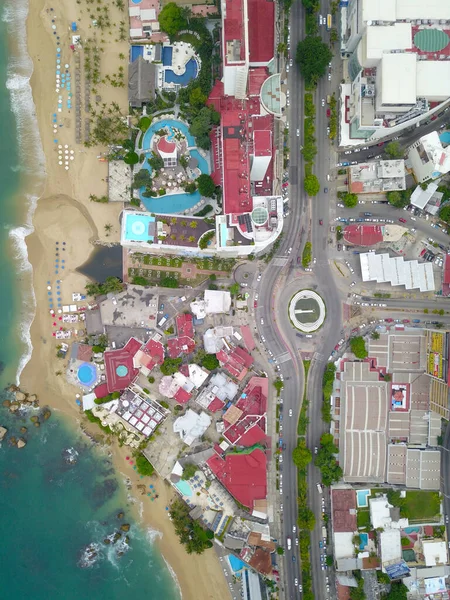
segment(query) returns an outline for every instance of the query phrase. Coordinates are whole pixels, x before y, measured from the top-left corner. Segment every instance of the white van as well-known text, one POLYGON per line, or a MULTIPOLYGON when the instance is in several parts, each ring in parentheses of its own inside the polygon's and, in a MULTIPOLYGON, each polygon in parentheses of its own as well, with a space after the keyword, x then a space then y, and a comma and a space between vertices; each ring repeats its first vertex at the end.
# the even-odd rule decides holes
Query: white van
POLYGON ((320 483, 317 483, 317 488, 319 493, 322 494, 323 492, 322 485, 321 487, 320 483))

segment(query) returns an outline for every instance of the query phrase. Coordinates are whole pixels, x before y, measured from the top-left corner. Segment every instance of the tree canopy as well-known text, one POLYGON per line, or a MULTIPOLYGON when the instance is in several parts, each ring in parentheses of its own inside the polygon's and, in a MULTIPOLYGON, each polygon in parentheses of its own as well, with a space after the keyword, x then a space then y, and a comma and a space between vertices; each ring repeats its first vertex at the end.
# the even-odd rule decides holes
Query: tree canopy
POLYGON ((344 206, 348 208, 352 208, 356 206, 358 203, 358 198, 357 194, 351 193, 345 193, 342 199, 344 206))
POLYGON ((320 183, 317 177, 313 174, 309 174, 305 176, 304 181, 304 187, 305 191, 308 195, 309 196, 313 196, 317 195, 320 189, 320 183))
POLYGON ((147 459, 144 455, 140 454, 136 459, 136 467, 137 471, 140 475, 149 476, 153 475, 154 471, 154 467, 153 466, 147 459))
POLYGON ((393 582, 391 585, 391 589, 387 596, 386 595, 386 600, 407 600, 408 587, 401 582, 393 582))
POLYGON ((202 528, 199 522, 192 520, 189 514, 190 509, 185 503, 180 500, 175 500, 171 505, 170 512, 170 516, 175 529, 181 543, 185 545, 188 554, 196 553, 201 554, 207 549, 213 546, 211 539, 215 536, 211 530, 202 528))
POLYGON ((186 18, 185 18, 183 9, 174 2, 170 2, 163 7, 159 14, 158 18, 161 29, 166 32, 170 36, 174 36, 180 31, 186 28, 188 24, 186 18))
POLYGON ((110 276, 106 278, 104 283, 100 284, 95 282, 87 283, 85 289, 87 294, 91 296, 95 296, 104 295, 111 292, 119 292, 123 290, 123 284, 118 278, 110 276))
POLYGON ((321 471, 323 484, 327 486, 338 481, 342 478, 343 473, 341 468, 338 464, 335 456, 338 452, 338 448, 334 445, 334 439, 332 434, 324 434, 321 438, 320 443, 320 447, 315 459, 315 464, 321 471))
POLYGON ((142 168, 135 174, 133 184, 133 188, 137 189, 151 185, 152 179, 149 170, 145 168, 142 168))
POLYGON ((301 470, 305 470, 308 464, 311 462, 312 458, 311 452, 306 446, 305 440, 300 440, 297 446, 292 453, 292 457, 293 461, 297 468, 301 470))
POLYGON ((404 154, 404 150, 403 149, 400 145, 398 141, 390 141, 386 146, 384 150, 386 155, 391 159, 398 159, 403 158, 404 154))
POLYGON ((189 131, 196 139, 197 145, 201 148, 207 150, 210 146, 210 141, 209 134, 213 126, 220 124, 220 115, 213 108, 205 107, 201 108, 196 117, 193 118, 189 131))
POLYGON ((201 361, 201 365, 206 369, 210 371, 211 371, 219 367, 219 362, 215 355, 213 354, 206 354, 204 358, 201 361))
POLYGON ((316 84, 319 78, 325 75, 328 64, 332 59, 332 53, 328 45, 324 43, 319 36, 307 36, 297 44, 296 61, 299 66, 301 74, 305 81, 306 85, 310 86, 316 84))
POLYGON ((193 463, 186 463, 183 468, 183 472, 181 478, 181 479, 186 480, 190 479, 194 476, 198 469, 197 465, 193 463))
POLYGON ((440 219, 448 223, 450 223, 450 205, 447 205, 440 209, 439 214, 440 219))
POLYGON ((216 186, 213 180, 210 175, 206 174, 201 174, 196 180, 197 185, 199 191, 201 195, 210 198, 214 196, 215 192, 216 186))
POLYGON ((182 362, 182 358, 166 358, 162 364, 161 363, 160 369, 162 374, 168 376, 172 375, 178 371, 180 366, 182 362))
POLYGON ((367 352, 365 343, 364 338, 360 336, 350 338, 350 346, 351 350, 356 357, 360 359, 364 359, 368 356, 368 352, 367 352))
POLYGON ((402 191, 393 191, 386 193, 386 197, 389 203, 393 206, 397 208, 402 208, 408 205, 411 197, 412 190, 404 190, 402 191))

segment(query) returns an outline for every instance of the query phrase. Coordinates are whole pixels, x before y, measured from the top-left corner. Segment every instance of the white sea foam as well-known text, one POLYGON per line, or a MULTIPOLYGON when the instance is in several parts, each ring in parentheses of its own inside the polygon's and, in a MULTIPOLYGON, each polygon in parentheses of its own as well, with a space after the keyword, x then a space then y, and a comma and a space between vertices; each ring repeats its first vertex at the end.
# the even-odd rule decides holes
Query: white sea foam
POLYGON ((150 544, 154 544, 155 540, 163 537, 163 535, 161 531, 148 527, 145 531, 145 535, 147 540, 150 544))
POLYGON ((11 51, 7 74, 6 86, 10 94, 12 110, 15 116, 21 163, 18 169, 29 175, 27 184, 33 185, 34 193, 26 194, 26 207, 27 211, 24 225, 11 229, 9 235, 14 249, 18 272, 23 278, 27 278, 28 289, 23 296, 19 332, 20 338, 26 348, 19 362, 16 377, 16 384, 20 383, 20 376, 32 353, 30 330, 36 308, 36 300, 32 284, 32 267, 28 259, 28 254, 25 238, 33 232, 32 221, 38 198, 42 189, 45 176, 45 158, 40 137, 30 82, 33 71, 33 64, 27 50, 24 24, 28 15, 28 0, 7 0, 3 8, 1 18, 7 25, 11 51))
POLYGON ((182 590, 175 572, 167 560, 166 560, 163 555, 163 559, 173 579, 174 580, 179 592, 180 598, 182 598, 182 590))

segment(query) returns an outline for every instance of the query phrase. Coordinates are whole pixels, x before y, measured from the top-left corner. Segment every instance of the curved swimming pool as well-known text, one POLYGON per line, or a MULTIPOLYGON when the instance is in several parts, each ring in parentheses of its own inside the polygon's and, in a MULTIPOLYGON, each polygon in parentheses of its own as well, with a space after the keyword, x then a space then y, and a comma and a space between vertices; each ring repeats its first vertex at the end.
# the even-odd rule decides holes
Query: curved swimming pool
POLYGON ((79 382, 83 385, 88 387, 92 385, 96 381, 97 377, 97 373, 96 366, 90 363, 85 362, 80 365, 77 372, 77 377, 79 382))

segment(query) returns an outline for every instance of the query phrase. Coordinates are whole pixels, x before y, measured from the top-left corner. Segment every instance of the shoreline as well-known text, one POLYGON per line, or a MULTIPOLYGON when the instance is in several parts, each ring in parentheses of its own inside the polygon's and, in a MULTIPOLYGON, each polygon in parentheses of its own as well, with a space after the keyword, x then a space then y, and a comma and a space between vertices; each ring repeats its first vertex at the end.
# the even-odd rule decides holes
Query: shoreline
MULTIPOLYGON (((61 143, 72 144, 75 160, 69 172, 59 166, 50 117, 56 106, 54 59, 56 45, 54 41, 47 12, 51 6, 46 0, 33 0, 28 6, 26 49, 34 67, 30 81, 40 139, 45 157, 45 165, 39 165, 45 174, 45 182, 34 209, 30 206, 31 226, 23 228, 23 242, 26 246, 31 284, 30 297, 34 294, 35 309, 30 328, 30 358, 17 375, 24 389, 39 396, 40 402, 63 414, 78 426, 82 417, 75 401, 75 394, 80 391, 66 382, 63 361, 57 358, 48 306, 47 283, 56 281, 55 268, 55 244, 66 242, 65 271, 60 273, 63 303, 70 302, 71 292, 83 291, 87 278, 75 270, 87 261, 96 247, 93 242, 117 242, 120 234, 118 218, 123 206, 119 203, 96 204, 89 201, 89 194, 101 195, 105 193, 107 165, 96 158, 102 148, 85 148, 74 143, 74 127, 62 127, 61 143), (108 236, 105 229, 105 223, 114 223, 112 234, 108 236)), ((158 478, 144 478, 147 483, 154 480, 160 496, 154 503, 139 494, 136 488, 142 481, 124 457, 132 451, 128 448, 119 448, 115 443, 110 447, 117 476, 123 475, 131 480, 133 487, 129 492, 135 499, 131 507, 135 518, 145 531, 157 531, 154 541, 171 571, 184 599, 213 600, 230 596, 215 550, 210 551, 200 556, 188 555, 179 542, 165 508, 175 492, 169 484, 158 478)), ((68 0, 61 0, 53 15, 68 23, 76 18, 77 6, 68 0)), ((110 90, 114 100, 121 94, 121 105, 127 104, 126 91, 110 90)), ((24 178, 26 187, 31 176, 24 178)))

